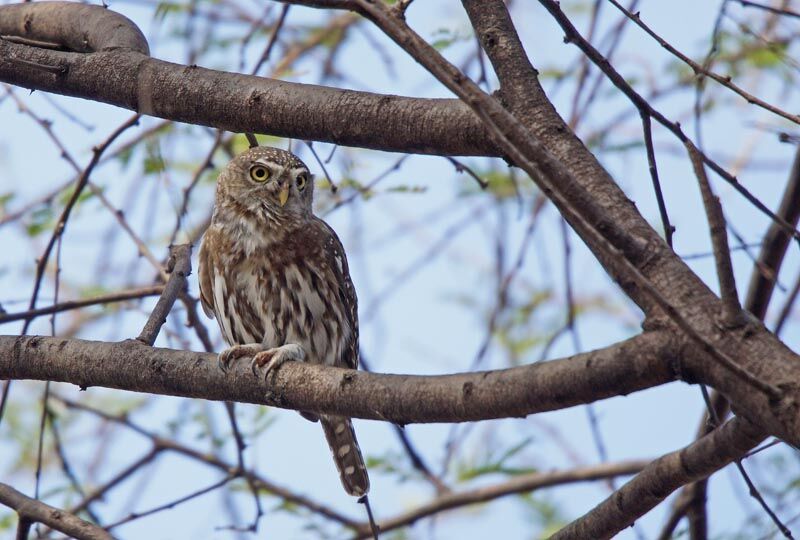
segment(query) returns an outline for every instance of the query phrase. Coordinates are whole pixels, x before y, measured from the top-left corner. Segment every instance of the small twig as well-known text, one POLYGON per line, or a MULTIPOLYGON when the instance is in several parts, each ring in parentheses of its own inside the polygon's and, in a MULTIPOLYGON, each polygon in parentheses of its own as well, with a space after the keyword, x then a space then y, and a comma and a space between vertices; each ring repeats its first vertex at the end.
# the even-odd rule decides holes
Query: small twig
MULTIPOLYGON (((175 242, 182 225, 183 219, 186 215, 188 211, 190 197, 192 192, 201 179, 205 171, 213 168, 213 158, 215 153, 222 143, 223 134, 226 133, 222 130, 216 130, 216 134, 212 145, 201 164, 196 168, 193 176, 186 187, 182 189, 183 193, 181 206, 177 213, 175 226, 170 237, 170 245, 175 242)), ((246 134, 246 136, 252 136, 252 134, 246 134)))
MULTIPOLYGON (((423 458, 416 449, 402 425, 392 424, 393 430, 398 437, 413 467, 419 471, 433 486, 439 494, 449 492, 450 488, 437 476, 431 470, 423 458)), ((363 352, 359 351, 359 362, 362 369, 367 372, 371 372, 369 362, 367 362, 363 352)))
MULTIPOLYGON (((111 133, 103 143, 93 148, 93 155, 88 165, 80 174, 73 192, 57 221, 52 234, 41 257, 37 261, 36 271, 34 281, 34 286, 28 308, 30 310, 35 308, 44 274, 54 247, 63 234, 67 224, 69 217, 83 190, 89 183, 90 176, 105 150, 126 130, 130 127, 138 124, 140 115, 136 114, 111 133)), ((49 125, 28 110, 28 114, 38 123, 39 123, 60 147, 64 155, 68 155, 59 141, 53 134, 49 125)), ((11 383, 10 379, 5 384, 0 402, 0 421, 1 423, 11 383)), ((30 320, 26 320, 20 333, 26 334, 30 324, 30 320)), ((18 105, 22 108, 24 104, 16 98, 13 92, 9 91, 9 95, 17 101, 18 105)), ((75 163, 71 161, 76 170, 80 170, 75 163)))
POLYGON ((453 164, 455 168, 458 173, 466 173, 474 179, 476 180, 482 190, 488 189, 489 184, 474 172, 471 168, 454 158, 450 156, 442 156, 446 159, 453 164))
MULTIPOLYGON (((61 396, 52 396, 67 407, 71 409, 84 411, 115 424, 121 425, 150 440, 154 446, 170 451, 226 473, 237 469, 236 465, 209 453, 195 450, 176 441, 163 438, 145 429, 131 421, 127 416, 118 416, 110 414, 82 403, 70 400, 61 396)), ((242 475, 252 478, 260 490, 270 493, 291 503, 307 509, 351 529, 357 529, 360 523, 322 504, 284 488, 260 476, 251 470, 238 471, 242 475)))
POLYGON ((284 4, 274 30, 266 47, 252 71, 253 76, 257 74, 263 64, 269 57, 277 41, 280 32, 283 27, 284 23, 290 7, 290 4, 284 4))
POLYGON ((254 148, 259 146, 259 144, 254 134, 252 133, 246 133, 244 134, 249 144, 250 148, 254 148))
POLYGON ((333 181, 328 172, 323 161, 319 157, 313 146, 313 141, 307 140, 302 141, 307 145, 313 156, 319 165, 322 169, 329 184, 333 194, 337 193, 338 187, 333 181))
POLYGON ((741 6, 746 7, 752 7, 757 8, 774 13, 780 15, 792 17, 796 18, 800 18, 800 13, 786 9, 781 9, 751 1, 747 0, 736 0, 741 6))
POLYGON ((769 506, 754 484, 745 470, 740 458, 735 464, 748 488, 749 495, 754 498, 768 515, 773 522, 778 528, 785 538, 791 539, 795 538, 792 533, 769 506))
POLYGON ((369 500, 367 495, 364 495, 358 499, 358 503, 364 504, 367 512, 370 528, 372 534, 373 540, 379 540, 379 535, 380 529, 376 523, 374 519, 373 513, 370 505, 369 500))
POLYGON ((648 166, 656 198, 658 206, 666 243, 673 248, 673 235, 675 228, 670 222, 662 190, 659 178, 656 162, 655 153, 652 137, 651 119, 649 114, 640 110, 643 128, 643 135, 645 143, 648 166))
POLYGON ((170 258, 167 264, 167 271, 171 274, 157 303, 140 334, 136 339, 148 345, 153 345, 163 324, 176 299, 186 287, 186 278, 191 272, 191 244, 182 244, 170 247, 170 258))
MULTIPOLYGON (((606 76, 631 102, 642 114, 647 114, 675 135, 682 143, 689 139, 678 122, 671 122, 667 117, 657 110, 641 95, 635 91, 627 81, 592 44, 584 39, 561 9, 559 3, 554 0, 538 0, 555 19, 565 33, 565 41, 574 44, 595 63, 606 76)), ((800 243, 800 231, 772 211, 761 201, 741 184, 738 179, 701 151, 698 151, 705 163, 716 173, 757 209, 779 225, 796 240, 800 243)))
POLYGON ((13 321, 33 319, 39 316, 78 309, 85 307, 139 299, 151 296, 160 295, 163 291, 164 287, 162 284, 153 286, 107 294, 79 300, 67 301, 59 303, 46 307, 12 313, 8 313, 0 315, 0 324, 8 323, 13 321))
POLYGON ((131 521, 138 519, 166 510, 171 509, 190 500, 194 499, 221 487, 231 481, 236 476, 232 475, 227 475, 220 480, 204 488, 195 491, 187 495, 165 504, 140 512, 133 512, 126 517, 106 526, 105 529, 110 530, 131 521))
POLYGON ((662 47, 692 69, 695 74, 702 75, 715 81, 738 95, 749 103, 773 113, 792 122, 800 124, 800 115, 792 114, 766 102, 751 94, 732 82, 731 76, 723 76, 709 70, 679 51, 668 42, 656 33, 646 24, 642 20, 638 12, 633 14, 615 0, 607 0, 651 37, 662 47))
POLYGON ((246 444, 239 428, 235 413, 235 403, 227 401, 224 404, 236 445, 237 453, 238 470, 237 475, 243 476, 253 496, 256 510, 256 514, 251 524, 246 530, 256 533, 258 529, 258 525, 261 518, 264 514, 260 499, 258 487, 252 477, 244 474, 245 469, 244 452, 246 448, 246 444))
POLYGON ((720 201, 713 192, 701 158, 697 149, 691 142, 687 141, 686 145, 700 188, 702 199, 705 208, 710 231, 722 302, 722 320, 726 327, 737 327, 743 325, 743 315, 737 292, 728 243, 726 222, 720 201))
POLYGON ((776 335, 780 334, 792 311, 793 306, 800 293, 800 273, 798 276, 793 287, 788 296, 781 310, 773 331, 776 335))
MULTIPOLYGON (((381 531, 388 532, 417 522, 426 517, 438 515, 445 511, 497 500, 512 495, 534 492, 545 488, 601 480, 612 477, 633 475, 641 471, 649 464, 649 460, 632 460, 622 462, 608 463, 562 470, 557 470, 531 473, 515 476, 497 483, 443 494, 404 512, 380 522, 381 531)), ((357 538, 363 538, 369 535, 366 525, 359 527, 357 538)))

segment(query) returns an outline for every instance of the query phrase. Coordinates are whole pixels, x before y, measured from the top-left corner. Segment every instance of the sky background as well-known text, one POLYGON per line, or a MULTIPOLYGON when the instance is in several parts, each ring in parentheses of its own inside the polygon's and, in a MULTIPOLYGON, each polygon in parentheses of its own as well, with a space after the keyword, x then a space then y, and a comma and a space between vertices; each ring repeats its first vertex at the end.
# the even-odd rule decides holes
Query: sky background
MULTIPOLYGON (((378 186, 376 196, 330 212, 331 195, 319 189, 316 205, 344 242, 359 297, 364 357, 375 372, 441 374, 468 370, 486 337, 486 316, 493 308, 495 239, 500 230, 505 240, 507 269, 516 260, 525 236, 533 190, 523 176, 524 209, 512 199, 499 206, 442 157, 412 156, 378 186)), ((214 133, 196 128, 187 135, 164 139, 154 151, 165 159, 168 168, 157 174, 143 174, 144 151, 140 149, 126 166, 117 160, 98 168, 92 177, 159 258, 163 257, 182 188, 211 145, 214 133)), ((268 430, 251 440, 245 459, 272 480, 363 519, 363 507, 344 496, 319 427, 291 412, 239 406, 239 414, 246 433, 269 421, 268 430)), ((594 404, 609 461, 658 456, 691 442, 704 408, 698 387, 677 383, 594 404)), ((519 468, 554 469, 599 462, 584 406, 522 418, 473 424, 450 474, 486 460, 488 453, 528 442, 509 464, 519 468)), ((775 131, 795 128, 724 93, 718 93, 725 109, 705 116, 705 148, 771 208, 776 208, 796 147, 778 142, 775 131), (758 166, 737 170, 737 157, 750 154, 758 166)), ((537 492, 531 504, 512 498, 450 512, 415 525, 407 534, 412 538, 537 538, 543 531, 534 504, 553 504, 566 521, 581 515, 608 495, 608 486, 600 482, 537 492)), ((136 246, 122 234, 108 244, 109 214, 95 200, 79 207, 67 230, 62 253, 62 298, 71 298, 99 283, 109 289, 148 284, 154 273, 144 260, 133 266, 136 246)), ((11 211, 70 178, 72 171, 38 125, 20 112, 12 98, 0 98, 0 193, 15 192, 7 208, 11 211)), ((449 97, 449 93, 369 25, 361 25, 340 52, 341 87, 414 96, 449 97)), ((575 296, 588 310, 577 320, 582 351, 602 347, 637 333, 641 314, 620 292, 573 234, 575 296)), ((222 404, 123 393, 55 385, 57 394, 117 409, 137 403, 133 420, 157 432, 178 431, 180 439, 208 448, 208 430, 229 431, 222 404)), ((526 328, 542 336, 564 322, 563 250, 556 211, 545 207, 513 288, 515 298, 551 292, 526 328)), ((677 227, 675 250, 682 255, 710 252, 708 234, 694 175, 676 140, 655 126, 659 168, 672 223, 677 227)), ((217 472, 168 454, 128 481, 97 507, 109 520, 183 496, 220 478, 217 472)), ((575 47, 563 43, 561 30, 536 2, 516 2, 513 18, 547 91, 563 115, 569 113, 573 90, 570 81, 557 84, 547 70, 566 70, 578 57, 575 47)), ((54 102, 94 127, 90 132, 61 115, 43 94, 14 88, 14 93, 39 115, 54 120, 53 129, 82 166, 88 162, 92 147, 132 114, 106 105, 57 96, 54 102)), ((229 538, 233 532, 214 529, 231 523, 219 491, 125 526, 116 531, 122 538, 229 538)), ((719 3, 650 1, 640 2, 641 17, 680 50, 703 59, 719 3)), ((112 438, 114 448, 98 449, 99 428, 90 416, 76 416, 68 422, 69 456, 78 466, 104 480, 150 450, 148 440, 121 431, 112 438)), ((8 312, 24 309, 32 286, 33 268, 50 232, 31 238, 23 225, 0 226, 0 301, 8 312)), ((443 53, 459 65, 472 48, 467 19, 458 2, 415 2, 408 12, 409 23, 427 40, 463 36, 443 53)), ((746 530, 744 523, 757 510, 735 470, 728 468, 712 478, 709 506, 711 531, 721 539, 746 530)), ((661 229, 642 147, 632 152, 603 152, 602 162, 649 221, 661 229)), ((627 28, 614 63, 633 82, 646 86, 649 78, 669 77, 667 53, 639 30, 627 28)), ((135 21, 148 37, 153 57, 185 63, 174 19, 154 19, 154 2, 113 1, 109 6, 135 21)), ((398 483, 396 476, 373 469, 371 500, 380 520, 424 502, 434 493, 421 481, 398 483)), ((398 154, 339 148, 327 168, 334 180, 353 177, 366 184, 398 161, 398 154)), ((155 299, 86 327, 77 336, 100 341, 136 337, 155 299)), ((407 465, 390 425, 356 419, 356 429, 365 455, 407 465)), ((759 242, 768 222, 740 197, 713 178, 728 217, 748 242, 759 242)), ((0 478, 32 494, 33 472, 19 467, 21 445, 7 421, 0 425, 0 478)), ((439 472, 450 425, 411 425, 405 430, 434 470, 439 472)), ((763 485, 798 473, 798 456, 781 447, 761 453, 753 477, 763 485)), ((15 383, 9 414, 36 427, 42 383, 15 383)), ((582 120, 578 131, 584 140, 630 106, 604 85, 602 105, 582 120)), ((284 511, 266 514, 259 530, 268 538, 307 538, 317 534, 301 528, 304 521, 284 511)), ((760 95, 790 111, 798 110, 797 96, 779 77, 747 78, 760 95)), ((654 102, 669 118, 681 121, 692 134, 692 92, 683 92, 654 102)), ((176 310, 156 345, 201 348, 181 326, 186 317, 176 310)), ((193 196, 184 231, 201 224, 213 200, 213 184, 205 181, 193 196)), ((236 69, 239 46, 198 59, 203 67, 236 69)), ((635 114, 607 136, 621 145, 641 141, 635 114)), ((312 56, 297 66, 287 79, 317 84, 321 68, 312 56)), ((669 505, 662 505, 636 523, 644 538, 657 534, 669 505)), ((485 369, 507 368, 510 356, 495 339, 480 367, 485 369)), ((741 297, 745 295, 752 264, 742 251, 732 256, 741 297)), ((314 24, 328 14, 293 6, 286 25, 314 24)), ((690 259, 689 265, 717 290, 712 258, 690 259)), ((800 265, 797 249, 790 249, 781 280, 791 286, 800 265)), ((43 476, 43 493, 63 485, 62 472, 52 462, 43 476)), ((567 334, 550 349, 548 359, 574 354, 574 343, 567 334)), ((504 164, 484 159, 465 159, 477 172, 505 171, 504 164)), ((796 351, 800 342, 796 314, 782 336, 796 351)), ((242 521, 250 520, 252 501, 246 491, 236 496, 242 521)), ((578 2, 562 2, 583 32, 587 24, 578 2)), ((320 177, 324 176, 305 145, 292 146, 320 177)), ((246 50, 247 71, 263 49, 263 37, 246 50)), ((161 120, 146 118, 119 140, 127 140, 161 120)), ((618 15, 606 4, 600 28, 609 28, 618 15)), ((731 27, 755 14, 732 7, 731 27)), ((49 320, 41 317, 29 333, 50 334, 49 320)), ((499 482, 500 475, 486 475, 464 486, 499 482)), ((70 315, 57 318, 57 333, 69 327, 70 315)), ((523 364, 539 360, 538 348, 521 357, 523 364)), ((21 331, 21 325, 9 324, 0 329, 5 335, 21 331)), ((53 292, 48 284, 39 305, 49 305, 53 292)), ((327 157, 332 146, 318 143, 314 148, 327 157)), ((784 294, 779 290, 772 305, 780 307, 784 294)), ((276 506, 276 499, 265 498, 265 510, 276 506)), ((221 25, 217 37, 236 30, 221 25)), ((619 538, 636 538, 635 531, 624 531, 619 538)), ((216 324, 207 322, 219 344, 216 324)), ((195 275, 189 289, 198 294, 195 275)), ((787 520, 797 512, 783 508, 787 520)), ((232 443, 224 450, 235 459, 232 443)))

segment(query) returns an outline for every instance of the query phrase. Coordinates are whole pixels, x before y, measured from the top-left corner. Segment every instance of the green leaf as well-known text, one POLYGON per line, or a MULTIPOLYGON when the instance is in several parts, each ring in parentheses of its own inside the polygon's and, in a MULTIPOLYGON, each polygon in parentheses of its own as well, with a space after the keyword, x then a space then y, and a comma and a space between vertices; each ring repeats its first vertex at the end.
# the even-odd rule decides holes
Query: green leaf
POLYGON ((53 228, 54 224, 54 217, 52 208, 49 204, 45 206, 40 207, 31 212, 29 221, 27 222, 25 226, 28 236, 35 237, 45 231, 53 228))

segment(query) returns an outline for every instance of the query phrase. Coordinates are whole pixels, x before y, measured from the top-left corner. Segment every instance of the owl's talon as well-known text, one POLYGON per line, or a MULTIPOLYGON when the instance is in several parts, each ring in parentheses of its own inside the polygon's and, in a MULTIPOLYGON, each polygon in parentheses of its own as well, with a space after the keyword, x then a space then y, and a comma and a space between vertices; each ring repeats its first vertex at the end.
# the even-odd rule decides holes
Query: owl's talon
POLYGON ((242 357, 255 355, 264 350, 264 346, 260 344, 245 344, 241 345, 235 345, 219 353, 218 358, 218 367, 226 374, 227 374, 232 363, 236 360, 242 357))
POLYGON ((263 369, 265 383, 272 373, 273 378, 279 367, 284 363, 288 361, 302 361, 305 357, 305 351, 298 344, 287 344, 280 347, 274 348, 259 352, 255 354, 251 362, 251 369, 256 377, 258 374, 258 369, 263 369))

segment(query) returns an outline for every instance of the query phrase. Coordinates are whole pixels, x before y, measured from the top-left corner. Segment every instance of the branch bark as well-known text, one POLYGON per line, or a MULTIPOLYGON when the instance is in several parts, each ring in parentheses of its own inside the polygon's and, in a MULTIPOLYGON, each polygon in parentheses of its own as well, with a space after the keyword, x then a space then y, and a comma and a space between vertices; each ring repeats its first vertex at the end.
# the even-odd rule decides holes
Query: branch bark
POLYGON ((663 456, 650 464, 637 476, 588 513, 559 531, 550 540, 608 539, 629 526, 638 518, 661 502, 671 493, 683 485, 702 479, 736 459, 757 445, 766 435, 762 429, 741 418, 735 418, 683 449, 663 456))
POLYGON ((112 535, 102 529, 71 514, 26 496, 8 485, 0 483, 0 503, 15 510, 19 516, 20 521, 37 522, 44 524, 70 537, 83 540, 112 540, 112 535))
POLYGON ((558 360, 501 370, 437 376, 421 376, 376 374, 299 362, 286 363, 268 382, 253 376, 246 361, 238 362, 227 375, 218 369, 216 355, 211 354, 149 347, 136 340, 112 343, 32 336, 0 336, 0 379, 28 379, 67 382, 84 388, 98 386, 145 393, 258 404, 300 410, 387 421, 399 424, 422 422, 458 422, 507 417, 522 417, 537 412, 559 409, 641 390, 676 380, 676 350, 672 334, 666 332, 643 334, 603 349, 558 360))
POLYGON ((153 59, 147 56, 146 43, 137 45, 133 38, 109 43, 108 22, 100 24, 96 33, 78 23, 88 13, 96 16, 115 15, 113 23, 118 25, 114 32, 140 33, 137 27, 125 18, 99 6, 49 2, 24 4, 24 12, 15 5, 0 7, 0 81, 31 89, 84 98, 171 120, 213 127, 235 132, 250 132, 390 151, 443 155, 500 155, 486 130, 469 108, 456 99, 423 99, 345 90, 211 70, 196 66, 186 66, 153 59), (35 25, 26 34, 24 20, 34 13, 51 20, 54 8, 59 8, 58 32, 45 25, 35 25), (76 52, 66 52, 11 42, 14 34, 27 38, 29 42, 61 41, 60 45, 76 52), (65 39, 71 33, 92 38, 78 44, 65 39), (386 118, 392 119, 392 129, 386 129, 386 118), (76 17, 72 12, 76 7, 82 10, 76 17))

